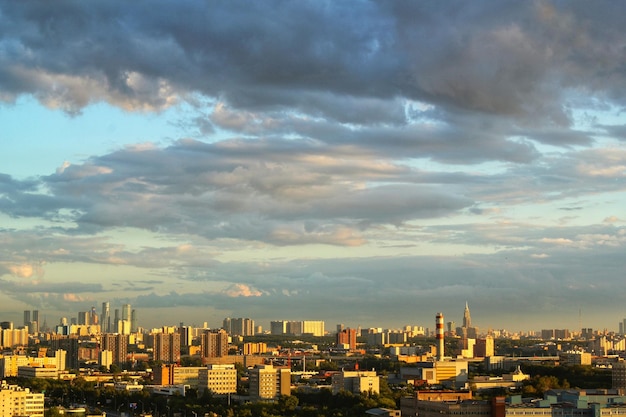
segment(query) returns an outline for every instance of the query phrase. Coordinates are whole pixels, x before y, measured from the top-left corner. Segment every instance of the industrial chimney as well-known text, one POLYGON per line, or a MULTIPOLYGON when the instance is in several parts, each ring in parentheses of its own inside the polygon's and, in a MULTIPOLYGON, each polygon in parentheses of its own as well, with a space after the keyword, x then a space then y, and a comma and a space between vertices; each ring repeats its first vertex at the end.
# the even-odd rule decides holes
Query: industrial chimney
POLYGON ((444 354, 444 317, 443 313, 439 312, 436 315, 436 330, 437 352, 437 360, 439 361, 443 360, 444 354))

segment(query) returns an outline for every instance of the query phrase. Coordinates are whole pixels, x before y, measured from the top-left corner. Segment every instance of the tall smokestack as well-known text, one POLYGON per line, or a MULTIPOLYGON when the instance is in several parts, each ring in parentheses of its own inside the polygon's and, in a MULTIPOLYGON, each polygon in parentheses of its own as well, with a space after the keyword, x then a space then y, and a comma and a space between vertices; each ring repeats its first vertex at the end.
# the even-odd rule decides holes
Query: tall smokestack
POLYGON ((436 329, 437 351, 437 360, 443 360, 444 354, 444 314, 440 312, 436 314, 436 329))

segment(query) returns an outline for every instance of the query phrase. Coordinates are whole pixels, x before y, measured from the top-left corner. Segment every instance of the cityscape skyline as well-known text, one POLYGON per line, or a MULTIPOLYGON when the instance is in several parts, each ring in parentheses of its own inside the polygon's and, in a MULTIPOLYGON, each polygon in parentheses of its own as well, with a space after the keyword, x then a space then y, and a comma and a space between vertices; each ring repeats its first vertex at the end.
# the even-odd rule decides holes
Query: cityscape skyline
MULTIPOLYGON (((101 333, 122 333, 127 334, 159 328, 188 326, 196 328, 224 329, 230 334, 245 336, 253 336, 259 326, 262 333, 275 333, 274 325, 282 324, 283 333, 307 333, 307 331, 294 332, 294 328, 288 329, 292 323, 310 323, 309 328, 318 336, 322 335, 326 325, 326 334, 332 334, 338 331, 339 327, 365 330, 375 328, 390 330, 399 330, 409 327, 419 327, 424 329, 429 336, 435 336, 441 318, 446 333, 453 333, 464 338, 475 338, 480 335, 504 331, 511 334, 538 334, 548 329, 560 329, 575 333, 606 332, 626 335, 626 314, 621 318, 615 318, 614 323, 596 328, 582 325, 582 317, 579 316, 578 327, 564 326, 560 323, 547 321, 541 327, 533 328, 496 327, 486 324, 482 327, 473 325, 468 301, 459 318, 453 315, 447 316, 442 312, 437 313, 437 324, 425 322, 408 321, 382 325, 378 323, 347 323, 339 318, 320 320, 313 318, 298 318, 276 317, 269 319, 258 320, 253 317, 237 315, 209 320, 176 321, 176 318, 170 318, 171 322, 163 322, 161 317, 149 319, 144 323, 138 320, 136 310, 128 304, 112 309, 115 313, 113 317, 110 316, 110 302, 102 302, 101 314, 97 313, 95 305, 84 311, 74 312, 75 316, 64 316, 48 323, 45 313, 41 314, 42 322, 38 322, 40 315, 39 310, 23 310, 23 326, 33 325, 38 333, 44 326, 53 331, 57 325, 99 325, 101 333), (317 323, 321 323, 321 329, 317 327, 317 323), (32 315, 34 321, 29 323, 32 315)), ((0 315, 0 322, 13 322, 0 315)))
POLYGON ((615 328, 624 312, 626 257, 626 126, 623 115, 626 96, 622 2, 491 1, 409 2, 259 2, 135 1, 68 2, 59 7, 40 2, 0 2, 0 312, 17 323, 26 309, 57 318, 106 301, 134 306, 145 323, 164 319, 217 323, 225 317, 242 316, 266 322, 283 317, 392 327, 406 323, 431 323, 435 311, 454 316, 467 299, 474 307, 472 321, 480 326, 521 330, 554 327, 615 328))

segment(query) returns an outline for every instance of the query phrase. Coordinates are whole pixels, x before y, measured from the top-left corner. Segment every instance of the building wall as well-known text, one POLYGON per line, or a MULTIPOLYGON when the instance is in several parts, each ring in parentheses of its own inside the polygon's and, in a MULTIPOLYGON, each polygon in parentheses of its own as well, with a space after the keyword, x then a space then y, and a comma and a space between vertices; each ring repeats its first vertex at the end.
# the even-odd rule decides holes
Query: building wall
POLYGON ((173 370, 171 379, 173 385, 189 385, 191 388, 198 389, 200 385, 200 371, 205 367, 186 367, 174 366, 171 368, 173 370))
POLYGON ((223 330, 217 331, 210 331, 203 334, 201 340, 201 355, 203 359, 208 358, 228 356, 228 336, 227 332, 223 330))
POLYGON ((37 366, 53 366, 60 370, 65 370, 65 351, 57 350, 54 357, 31 357, 23 355, 14 355, 0 356, 0 376, 1 378, 18 376, 18 371, 19 367, 30 366, 30 365, 37 366))
POLYGON ((291 395, 291 383, 290 370, 287 368, 276 368, 271 365, 256 365, 250 372, 249 384, 250 382, 249 392, 251 397, 257 399, 274 399, 282 395, 291 395))
POLYGON ((626 362, 621 361, 613 364, 612 369, 612 388, 620 390, 626 390, 626 362))
POLYGON ((567 352, 559 354, 560 365, 591 365, 591 360, 592 358, 590 353, 584 352, 567 352))
POLYGON ((258 342, 260 343, 244 343, 243 348, 243 354, 246 355, 263 354, 267 352, 267 344, 262 342, 258 342))
POLYGON ((207 367, 200 370, 199 375, 199 391, 209 391, 217 395, 232 394, 237 393, 237 370, 233 364, 227 364, 223 365, 210 365, 207 367))
POLYGON ((402 415, 410 416, 431 417, 443 417, 447 416, 462 417, 494 417, 492 413, 492 404, 486 401, 465 400, 451 401, 447 401, 433 400, 435 401, 420 400, 416 397, 410 398, 401 398, 401 411, 402 415))
POLYGON ((13 385, 2 384, 0 387, 0 417, 26 416, 33 417, 44 417, 44 393, 33 393, 27 388, 23 388, 13 385))
POLYGON ((357 341, 356 333, 356 329, 347 328, 340 330, 337 334, 337 342, 336 340, 337 345, 348 344, 350 350, 356 350, 356 339, 357 341))
POLYGON ((476 339, 476 342, 474 348, 474 357, 487 357, 494 356, 494 351, 495 347, 494 340, 492 336, 486 336, 488 337, 476 339))
POLYGON ((314 336, 324 336, 325 332, 325 325, 324 321, 313 321, 307 320, 302 322, 302 334, 311 334, 314 336))
POLYGON ((53 379, 57 379, 59 375, 58 369, 54 366, 19 366, 18 369, 18 377, 23 378, 36 378, 53 379))
POLYGON ((354 394, 360 394, 363 392, 380 393, 380 378, 377 376, 375 371, 343 371, 332 376, 332 391, 335 395, 342 391, 352 392, 354 394))
POLYGON ((108 350, 112 352, 112 360, 115 365, 123 364, 126 360, 128 348, 128 336, 123 334, 102 334, 100 341, 100 350, 108 350))
POLYGON ((156 361, 161 361, 165 363, 177 363, 180 361, 181 337, 179 333, 156 333, 151 335, 153 348, 153 359, 156 361))
POLYGON ((0 333, 0 346, 5 348, 9 348, 17 346, 28 346, 28 336, 29 332, 28 327, 20 329, 3 329, 0 333))
POLYGON ((201 371, 206 367, 183 367, 173 364, 156 367, 153 370, 152 380, 155 385, 165 386, 170 385, 188 385, 192 388, 197 389, 201 386, 200 375, 201 371))
POLYGON ((271 321, 270 324, 270 333, 273 335, 281 335, 286 334, 287 331, 286 322, 281 320, 282 321, 271 321))

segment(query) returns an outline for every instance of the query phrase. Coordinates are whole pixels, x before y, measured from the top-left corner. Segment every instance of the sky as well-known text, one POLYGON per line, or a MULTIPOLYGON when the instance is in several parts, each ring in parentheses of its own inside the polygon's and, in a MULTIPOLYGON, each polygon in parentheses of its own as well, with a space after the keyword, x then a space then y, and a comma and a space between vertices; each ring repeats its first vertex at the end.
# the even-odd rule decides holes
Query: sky
POLYGON ((268 329, 270 320, 324 320, 328 330, 336 325, 397 328, 408 324, 434 328, 435 313, 443 311, 446 321, 461 323, 466 302, 479 329, 529 330, 588 327, 613 330, 626 314, 626 123, 626 40, 623 23, 626 3, 611 1, 296 1, 104 1, 18 2, 1 0, 0 5, 0 319, 22 324, 23 310, 38 310, 49 326, 108 301, 113 309, 130 302, 141 326, 220 324, 225 317, 249 317, 268 329))

